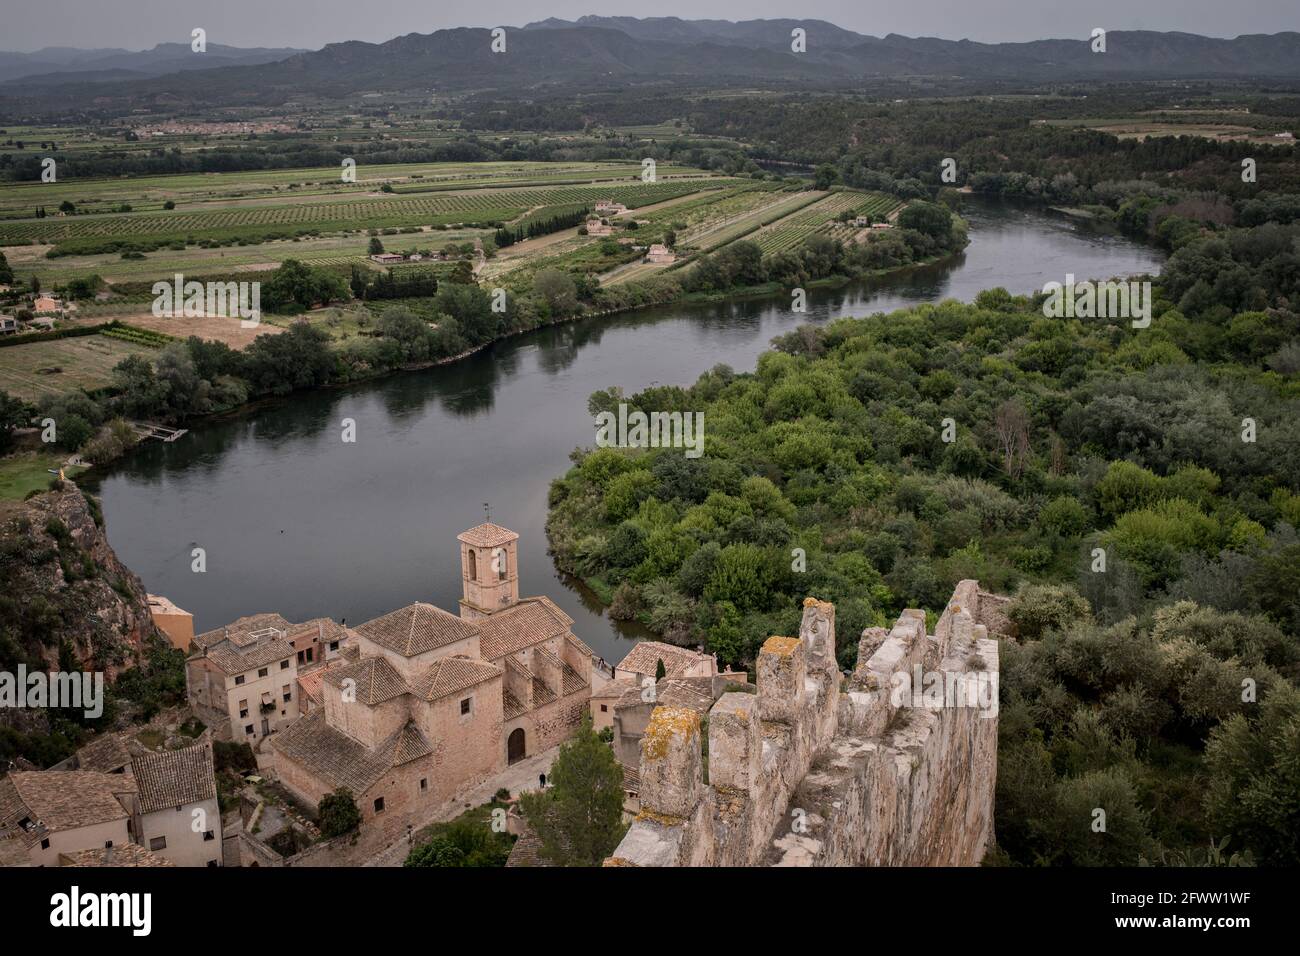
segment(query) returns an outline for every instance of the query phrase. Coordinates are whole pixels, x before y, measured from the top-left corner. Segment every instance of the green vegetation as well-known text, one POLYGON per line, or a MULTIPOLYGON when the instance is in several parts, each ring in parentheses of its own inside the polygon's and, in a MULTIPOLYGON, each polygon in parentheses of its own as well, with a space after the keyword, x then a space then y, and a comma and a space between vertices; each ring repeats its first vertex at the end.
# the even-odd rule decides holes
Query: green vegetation
MULTIPOLYGON (((703 412, 706 454, 691 460, 679 449, 599 449, 575 453, 575 466, 552 486, 548 532, 559 566, 615 599, 610 613, 636 619, 678 644, 703 643, 725 663, 750 664, 767 635, 796 633, 803 596, 834 601, 840 665, 852 667, 862 629, 890 623, 904 607, 940 608, 959 579, 977 578, 986 589, 1018 595, 1008 614, 1020 642, 1004 641, 997 811, 1001 861, 1020 864, 1114 865, 1195 857, 1229 838, 1224 860, 1295 863, 1300 857, 1295 756, 1300 724, 1300 397, 1287 350, 1300 338, 1293 251, 1300 223, 1201 234, 1180 246, 1157 285, 1150 329, 1108 319, 1044 319, 1041 300, 989 289, 968 305, 952 301, 789 332, 745 375, 719 365, 688 388, 656 387, 627 398, 616 388, 592 395, 590 411, 703 412), (1107 839, 1092 839, 1090 809, 1107 807, 1107 839), (1193 293, 1199 283, 1221 290, 1209 297, 1193 293)), ((769 278, 783 254, 765 258, 743 241, 712 255, 691 279, 724 288, 769 278)), ((942 228, 925 204, 914 204, 900 218, 900 233, 942 228)), ((805 261, 831 240, 814 237, 804 246, 805 261)))
POLYGON ((467 811, 452 821, 432 824, 421 832, 418 845, 413 848, 403 863, 404 867, 499 867, 504 865, 516 838, 504 829, 509 793, 498 792, 490 802, 467 811))
POLYGON ((324 796, 320 801, 317 810, 320 831, 323 838, 330 839, 355 831, 361 823, 361 815, 351 792, 348 788, 344 787, 324 796))
POLYGON ((526 818, 541 840, 543 856, 559 866, 596 866, 613 852, 627 828, 622 822, 623 790, 623 773, 611 749, 592 729, 590 717, 584 717, 582 726, 563 744, 550 772, 547 790, 522 794, 521 805, 526 818))

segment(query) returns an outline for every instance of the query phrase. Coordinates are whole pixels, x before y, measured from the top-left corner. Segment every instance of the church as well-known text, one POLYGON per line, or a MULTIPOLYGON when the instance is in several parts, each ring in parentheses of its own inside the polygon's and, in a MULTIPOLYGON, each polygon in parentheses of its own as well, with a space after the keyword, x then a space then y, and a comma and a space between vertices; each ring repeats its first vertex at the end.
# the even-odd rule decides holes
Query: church
POLYGON ((577 729, 590 704, 593 652, 571 632, 572 620, 547 597, 519 597, 517 534, 488 521, 458 535, 463 590, 458 615, 419 601, 346 630, 342 655, 320 667, 319 703, 266 740, 280 781, 312 807, 325 795, 343 786, 351 790, 364 819, 389 833, 399 832, 408 815, 440 806, 516 761, 555 746, 577 729))

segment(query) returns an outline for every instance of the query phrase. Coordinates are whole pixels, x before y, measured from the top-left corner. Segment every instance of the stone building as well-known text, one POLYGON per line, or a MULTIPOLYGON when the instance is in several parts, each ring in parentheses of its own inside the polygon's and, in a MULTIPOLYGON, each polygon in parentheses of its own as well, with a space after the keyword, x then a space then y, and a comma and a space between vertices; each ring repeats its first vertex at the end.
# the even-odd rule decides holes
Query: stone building
POLYGON ((319 678, 319 706, 271 739, 275 770, 285 785, 310 805, 342 786, 352 791, 365 823, 378 822, 380 833, 397 836, 413 813, 428 813, 515 761, 560 743, 580 724, 591 694, 591 650, 571 632, 572 620, 546 597, 519 597, 516 533, 487 522, 459 535, 462 586, 459 617, 427 603, 415 603, 349 629, 347 643, 358 659, 342 665, 333 662, 319 678))
POLYGON ((265 737, 291 724, 299 715, 295 686, 297 677, 297 652, 286 638, 294 626, 278 614, 259 614, 241 618, 227 626, 198 635, 194 640, 196 651, 186 661, 187 698, 191 707, 219 736, 255 745, 265 737))
POLYGON ((221 825, 211 747, 207 741, 182 749, 130 754, 119 736, 108 734, 77 752, 75 762, 81 769, 13 772, 0 781, 0 843, 22 847, 33 866, 61 866, 61 856, 103 852, 136 844, 176 866, 220 866, 221 857, 221 825), (88 769, 98 765, 107 769, 88 769))
POLYGON ((998 642, 988 636, 988 626, 1000 619, 1003 599, 980 592, 976 581, 961 581, 931 635, 926 633, 924 611, 906 610, 891 631, 873 627, 862 633, 856 669, 846 682, 835 660, 834 606, 808 599, 798 638, 771 637, 757 657, 757 694, 726 692, 708 710, 708 783, 702 780, 702 720, 697 707, 661 705, 654 709, 642 737, 639 770, 640 813, 606 865, 661 866, 977 866, 993 838, 993 798, 996 777, 998 642))

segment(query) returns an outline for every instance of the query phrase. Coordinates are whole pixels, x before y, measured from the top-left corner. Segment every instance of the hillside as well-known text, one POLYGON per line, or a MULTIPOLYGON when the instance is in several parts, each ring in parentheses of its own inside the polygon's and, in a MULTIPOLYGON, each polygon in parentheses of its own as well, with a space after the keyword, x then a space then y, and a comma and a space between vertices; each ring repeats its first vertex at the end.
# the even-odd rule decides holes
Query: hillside
MULTIPOLYGON (((851 88, 892 77, 1017 81, 1117 80, 1234 77, 1292 77, 1300 75, 1300 34, 1292 32, 1225 39, 1170 32, 1114 31, 1107 36, 1106 53, 1093 53, 1089 37, 992 44, 890 35, 882 38, 861 35, 818 20, 687 21, 668 18, 585 17, 575 23, 552 19, 506 30, 506 52, 493 52, 490 30, 461 28, 401 36, 379 44, 350 41, 259 65, 251 57, 235 68, 190 70, 156 78, 103 83, 77 82, 75 75, 61 74, 52 88, 50 78, 9 83, 9 96, 31 104, 72 106, 94 95, 102 105, 275 104, 291 100, 371 92, 466 91, 528 92, 573 85, 606 88, 640 85, 776 83, 828 88, 851 88), (796 25, 807 31, 807 52, 791 53, 790 36, 796 25)), ((126 63, 111 56, 89 61, 87 69, 120 69, 126 63)))

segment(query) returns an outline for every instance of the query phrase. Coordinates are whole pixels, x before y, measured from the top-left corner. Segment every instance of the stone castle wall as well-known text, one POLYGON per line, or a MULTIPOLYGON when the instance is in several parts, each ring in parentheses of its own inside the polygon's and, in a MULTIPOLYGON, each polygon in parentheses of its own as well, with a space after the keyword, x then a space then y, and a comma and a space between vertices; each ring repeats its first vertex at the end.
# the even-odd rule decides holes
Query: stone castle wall
POLYGON ((926 633, 924 612, 905 610, 892 629, 870 628, 861 637, 857 669, 847 679, 839 672, 834 653, 834 606, 808 599, 798 638, 772 637, 764 645, 757 661, 758 694, 724 693, 709 712, 706 732, 693 711, 657 707, 642 739, 640 814, 606 865, 695 866, 978 865, 992 837, 996 765, 998 646, 981 620, 982 599, 989 619, 1002 608, 996 595, 981 596, 976 581, 962 581, 930 636, 926 633))

